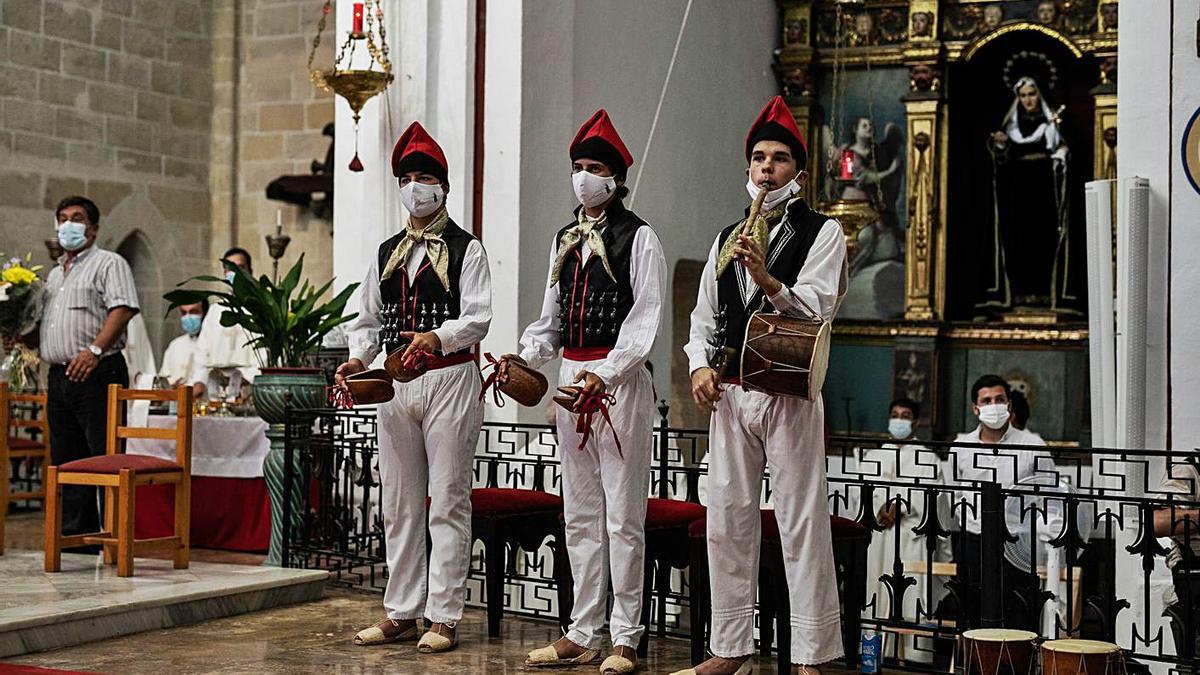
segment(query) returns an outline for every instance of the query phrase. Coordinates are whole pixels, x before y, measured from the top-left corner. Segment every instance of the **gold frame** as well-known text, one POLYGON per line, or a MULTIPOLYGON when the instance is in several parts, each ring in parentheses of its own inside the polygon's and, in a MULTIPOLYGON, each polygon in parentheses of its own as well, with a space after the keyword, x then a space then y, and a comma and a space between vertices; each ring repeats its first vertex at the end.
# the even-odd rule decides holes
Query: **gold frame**
MULTIPOLYGON (((851 338, 916 335, 962 340, 1081 342, 1086 339, 1087 331, 1073 325, 970 327, 942 323, 942 327, 912 327, 912 322, 945 322, 947 281, 947 237, 948 195, 944 182, 948 174, 949 140, 949 106, 942 80, 949 63, 969 61, 993 40, 1020 31, 1036 31, 1064 45, 1077 59, 1089 55, 1115 63, 1117 32, 1103 30, 1101 6, 1120 0, 1099 0, 1095 33, 1072 36, 1056 28, 1024 20, 1006 22, 990 32, 968 40, 942 40, 943 0, 908 0, 908 31, 913 11, 933 13, 931 36, 911 36, 906 43, 844 48, 837 57, 850 69, 870 65, 907 65, 913 73, 909 94, 904 97, 907 135, 906 202, 909 212, 905 269, 905 322, 883 324, 877 329, 857 324, 835 326, 835 335, 851 338)), ((776 70, 782 81, 788 76, 788 103, 810 148, 820 147, 815 118, 820 108, 812 85, 814 68, 830 66, 834 55, 829 48, 816 48, 816 9, 823 0, 779 0, 781 48, 776 53, 776 70)), ((1093 143, 1094 176, 1103 178, 1117 151, 1104 142, 1104 129, 1116 126, 1116 89, 1103 70, 1100 84, 1093 92, 1095 107, 1093 143)), ((821 171, 819 153, 810 153, 809 172, 821 171)), ((816 181, 808 181, 807 195, 811 202, 816 199, 816 181)))

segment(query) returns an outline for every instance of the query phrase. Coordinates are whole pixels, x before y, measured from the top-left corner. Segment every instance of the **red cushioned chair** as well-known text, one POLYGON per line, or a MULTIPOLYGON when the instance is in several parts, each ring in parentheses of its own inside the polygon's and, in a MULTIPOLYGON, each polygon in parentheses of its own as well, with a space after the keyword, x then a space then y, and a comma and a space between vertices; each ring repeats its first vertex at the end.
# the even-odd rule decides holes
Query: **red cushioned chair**
MULTIPOLYGON (((547 537, 555 537, 554 554, 555 576, 559 579, 558 590, 561 623, 569 623, 569 610, 564 611, 564 587, 563 576, 566 562, 560 518, 564 507, 561 497, 538 489, 495 488, 494 471, 489 469, 489 487, 472 489, 472 536, 485 544, 485 594, 489 637, 499 637, 504 605, 506 573, 515 573, 517 550, 537 551, 547 537)), ((540 478, 541 466, 534 468, 540 478)))
POLYGON ((18 501, 45 500, 45 472, 50 463, 49 428, 46 413, 46 396, 45 392, 33 393, 14 393, 9 390, 7 383, 0 382, 0 554, 4 553, 5 520, 10 503, 18 501), (24 461, 41 475, 38 479, 39 489, 33 489, 32 475, 28 479, 20 478, 16 480, 27 482, 27 489, 22 492, 10 492, 10 474, 14 461, 24 461), (33 414, 13 414, 12 405, 28 407, 33 414), (27 437, 29 433, 36 434, 34 438, 27 437))
POLYGON ((132 576, 134 555, 148 550, 163 549, 174 550, 174 569, 186 569, 189 563, 190 481, 192 426, 192 389, 182 386, 170 391, 124 389, 114 384, 109 386, 106 454, 73 461, 47 469, 45 539, 45 572, 60 572, 62 548, 83 545, 103 545, 105 564, 117 563, 118 577, 132 576), (173 484, 175 488, 174 536, 143 540, 134 540, 135 487, 149 484, 173 484), (92 534, 65 536, 61 535, 62 517, 60 503, 61 485, 86 485, 103 487, 105 491, 104 531, 92 534), (176 427, 167 429, 121 426, 123 402, 138 400, 175 402, 178 410, 176 427), (171 461, 152 456, 122 453, 120 440, 129 438, 173 440, 176 446, 176 460, 171 461))
POLYGON ((670 590, 670 576, 672 568, 685 569, 690 566, 691 558, 688 542, 689 527, 697 520, 702 521, 706 518, 706 508, 700 504, 687 501, 657 498, 648 498, 645 532, 645 569, 642 610, 642 624, 647 627, 638 646, 638 655, 643 658, 647 656, 652 598, 657 597, 656 636, 665 637, 666 609, 666 598, 670 590))
MULTIPOLYGON (((778 632, 777 673, 791 673, 789 604, 779 529, 773 509, 764 509, 760 512, 762 545, 759 571, 760 649, 763 654, 769 654, 774 636, 778 632)), ((853 520, 830 515, 833 547, 841 607, 842 636, 846 667, 856 667, 858 660, 859 616, 866 595, 866 555, 869 538, 865 527, 853 520)), ((694 562, 690 592, 691 630, 691 659, 694 664, 704 660, 710 620, 711 603, 708 576, 706 537, 706 521, 701 520, 693 523, 689 529, 691 554, 694 562)))

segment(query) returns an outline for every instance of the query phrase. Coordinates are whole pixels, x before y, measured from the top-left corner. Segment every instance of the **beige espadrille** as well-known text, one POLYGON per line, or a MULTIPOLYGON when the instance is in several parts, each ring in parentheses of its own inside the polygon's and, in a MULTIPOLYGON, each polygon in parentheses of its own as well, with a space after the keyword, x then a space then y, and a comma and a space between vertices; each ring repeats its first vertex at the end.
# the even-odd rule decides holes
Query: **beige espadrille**
POLYGON ((583 653, 575 657, 565 658, 559 655, 553 644, 528 652, 525 664, 527 666, 541 668, 572 667, 591 663, 599 657, 601 651, 594 649, 584 649, 583 653))
POLYGON ((417 647, 420 653, 438 653, 450 651, 458 645, 456 630, 456 624, 435 622, 421 638, 417 647))
POLYGON ((385 644, 401 641, 415 640, 418 634, 415 620, 400 620, 387 618, 372 626, 358 632, 353 639, 353 644, 360 646, 369 646, 385 644))

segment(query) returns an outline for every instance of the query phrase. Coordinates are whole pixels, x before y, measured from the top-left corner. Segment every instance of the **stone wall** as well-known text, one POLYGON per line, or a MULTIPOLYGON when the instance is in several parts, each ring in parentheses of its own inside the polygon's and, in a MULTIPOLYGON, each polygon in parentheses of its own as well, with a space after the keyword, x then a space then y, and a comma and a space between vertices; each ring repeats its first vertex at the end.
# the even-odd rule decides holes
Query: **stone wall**
MULTIPOLYGON (((310 174, 312 160, 324 161, 331 139, 321 135, 321 129, 335 117, 333 95, 315 88, 309 78, 306 63, 322 5, 312 0, 220 0, 216 3, 214 41, 214 166, 212 171, 214 236, 211 249, 214 259, 234 243, 252 252, 257 272, 271 272, 264 236, 274 231, 277 213, 292 241, 280 266, 284 270, 305 252, 306 276, 315 283, 324 283, 332 274, 332 237, 330 221, 316 218, 305 209, 265 199, 266 184, 282 174, 310 174), (240 55, 235 65, 232 54, 240 55)), ((313 66, 329 67, 334 49, 327 31, 313 66)))
POLYGON ((51 211, 60 198, 77 192, 90 196, 101 208, 100 245, 132 257, 146 320, 153 340, 160 345, 179 331, 175 321, 163 321, 162 291, 188 275, 208 269, 211 218, 208 186, 211 86, 211 3, 206 0, 0 0, 0 250, 10 254, 32 251, 37 262, 49 263, 43 240, 54 236, 51 211))

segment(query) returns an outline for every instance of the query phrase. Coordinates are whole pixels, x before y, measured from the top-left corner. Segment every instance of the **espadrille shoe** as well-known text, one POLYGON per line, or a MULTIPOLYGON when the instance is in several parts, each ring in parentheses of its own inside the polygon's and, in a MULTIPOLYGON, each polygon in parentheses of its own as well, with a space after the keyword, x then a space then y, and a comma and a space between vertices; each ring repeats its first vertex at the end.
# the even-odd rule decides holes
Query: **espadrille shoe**
POLYGON ((435 622, 421 638, 418 644, 418 651, 422 653, 438 653, 450 651, 458 645, 456 630, 456 624, 435 622))
MULTIPOLYGON (((752 658, 748 658, 734 670, 729 671, 730 675, 751 675, 753 672, 752 658)), ((716 664, 723 661, 722 665, 728 665, 732 667, 731 659, 726 659, 719 657, 713 657, 699 665, 701 667, 718 665, 716 664)), ((688 668, 671 673, 670 675, 697 675, 697 668, 688 668)))
MULTIPOLYGON (((584 651, 573 657, 562 656, 556 648, 556 643, 529 652, 525 662, 526 667, 546 668, 569 667, 590 664, 600 656, 600 651, 596 649, 589 649, 574 645, 584 651)), ((565 636, 559 641, 566 640, 565 636)))
POLYGON ((375 625, 357 632, 352 643, 358 646, 369 646, 385 644, 402 641, 416 640, 418 634, 415 620, 400 620, 387 618, 375 625))
POLYGON ((619 646, 615 648, 613 653, 604 660, 600 667, 600 673, 603 675, 625 675, 636 672, 637 666, 637 655, 635 649, 625 646, 619 646))

